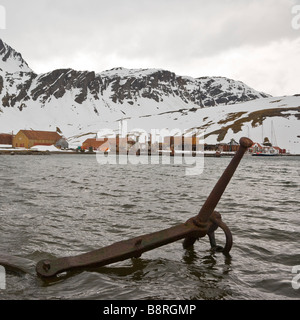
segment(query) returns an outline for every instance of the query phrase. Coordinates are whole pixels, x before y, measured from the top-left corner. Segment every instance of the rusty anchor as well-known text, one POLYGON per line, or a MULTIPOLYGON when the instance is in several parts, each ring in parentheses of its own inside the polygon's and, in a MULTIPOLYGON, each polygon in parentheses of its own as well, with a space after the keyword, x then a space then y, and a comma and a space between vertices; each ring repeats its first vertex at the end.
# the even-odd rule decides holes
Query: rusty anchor
POLYGON ((190 218, 186 222, 170 228, 160 231, 140 236, 127 240, 121 241, 99 249, 79 255, 48 260, 42 260, 37 263, 36 267, 36 271, 39 276, 43 278, 53 277, 60 273, 72 270, 76 270, 99 267, 131 258, 136 258, 141 256, 145 252, 176 241, 183 239, 183 247, 186 249, 192 246, 197 239, 208 235, 211 247, 217 247, 214 234, 215 231, 219 226, 225 234, 226 242, 222 252, 227 256, 232 246, 232 236, 230 230, 222 220, 220 214, 215 209, 221 197, 247 149, 254 143, 248 138, 240 138, 240 147, 211 192, 197 216, 190 218))

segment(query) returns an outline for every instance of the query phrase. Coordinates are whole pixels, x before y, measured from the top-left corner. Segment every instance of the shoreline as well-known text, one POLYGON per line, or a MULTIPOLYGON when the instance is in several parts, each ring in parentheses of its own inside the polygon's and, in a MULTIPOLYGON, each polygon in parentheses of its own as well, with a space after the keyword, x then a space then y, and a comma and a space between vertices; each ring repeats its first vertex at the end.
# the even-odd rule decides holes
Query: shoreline
MULTIPOLYGON (((27 150, 19 150, 11 149, 13 150, 5 149, 1 150, 0 148, 0 155, 50 155, 54 154, 63 155, 69 154, 70 155, 95 155, 98 153, 94 152, 87 152, 67 151, 49 151, 27 150)), ((219 154, 213 153, 204 153, 204 157, 213 157, 217 158, 224 157, 233 157, 235 153, 223 153, 219 154)), ((296 157, 300 156, 300 154, 279 154, 279 155, 275 157, 291 157, 295 156, 296 157)), ((252 156, 252 154, 245 154, 245 157, 252 156)), ((120 153, 120 155, 126 155, 121 153, 120 153)), ((144 155, 148 155, 146 154, 141 154, 144 155)), ((159 156, 158 154, 155 155, 159 156)))

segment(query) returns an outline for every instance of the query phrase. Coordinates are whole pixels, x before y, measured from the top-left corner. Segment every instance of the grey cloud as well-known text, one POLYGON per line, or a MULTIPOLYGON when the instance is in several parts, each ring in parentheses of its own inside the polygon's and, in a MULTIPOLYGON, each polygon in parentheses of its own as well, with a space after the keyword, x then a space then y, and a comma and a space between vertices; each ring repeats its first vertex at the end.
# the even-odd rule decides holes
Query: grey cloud
POLYGON ((113 55, 118 66, 118 59, 134 62, 147 61, 150 67, 181 66, 187 61, 210 57, 246 45, 256 47, 265 46, 269 43, 286 39, 292 40, 300 36, 291 27, 291 10, 295 0, 171 0, 112 0, 108 1, 98 0, 23 0, 2 0, 3 4, 7 9, 7 30, 3 30, 3 40, 20 51, 30 65, 53 65, 61 67, 85 68, 92 65, 94 71, 101 71, 108 68, 107 64, 113 55), (76 59, 78 55, 86 57, 86 64, 76 67, 76 59))

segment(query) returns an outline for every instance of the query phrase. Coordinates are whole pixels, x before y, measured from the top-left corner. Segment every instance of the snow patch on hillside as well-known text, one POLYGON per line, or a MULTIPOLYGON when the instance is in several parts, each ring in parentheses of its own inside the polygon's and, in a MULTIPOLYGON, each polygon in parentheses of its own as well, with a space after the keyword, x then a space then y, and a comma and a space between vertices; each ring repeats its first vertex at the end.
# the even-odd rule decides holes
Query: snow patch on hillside
POLYGON ((1 69, 5 72, 10 73, 14 73, 22 71, 23 72, 32 72, 28 65, 23 59, 21 54, 17 52, 8 45, 5 43, 0 39, 0 69, 1 69))
POLYGON ((73 146, 79 146, 86 138, 95 138, 98 131, 108 129, 118 133, 120 120, 127 121, 128 130, 141 129, 149 133, 154 129, 162 129, 166 128, 170 130, 178 128, 184 132, 191 128, 197 128, 207 136, 205 140, 206 143, 218 143, 218 134, 211 133, 227 126, 231 126, 240 119, 246 119, 251 113, 281 110, 284 116, 266 116, 262 123, 258 122, 254 128, 251 120, 243 122, 238 133, 229 128, 222 141, 227 143, 233 138, 237 141, 243 136, 250 137, 253 141, 262 143, 262 139, 267 136, 271 140, 271 127, 273 123, 276 141, 278 146, 292 153, 300 154, 299 122, 300 110, 300 97, 293 96, 287 97, 265 98, 229 106, 220 106, 208 108, 189 109, 187 105, 176 105, 172 96, 163 103, 159 105, 152 100, 140 98, 140 108, 133 108, 129 105, 112 105, 110 109, 101 99, 96 106, 100 112, 100 116, 95 115, 92 104, 86 102, 81 105, 75 103, 69 108, 68 96, 58 99, 52 99, 45 108, 41 108, 37 100, 30 108, 26 108, 21 111, 15 108, 6 108, 5 112, 0 114, 1 132, 12 132, 16 133, 21 129, 48 130, 55 131, 58 127, 73 146))

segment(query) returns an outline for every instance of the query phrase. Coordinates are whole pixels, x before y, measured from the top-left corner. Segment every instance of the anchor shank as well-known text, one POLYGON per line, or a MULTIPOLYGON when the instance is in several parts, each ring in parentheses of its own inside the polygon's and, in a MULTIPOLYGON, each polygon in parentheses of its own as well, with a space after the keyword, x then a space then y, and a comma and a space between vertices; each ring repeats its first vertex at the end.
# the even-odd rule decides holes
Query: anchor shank
POLYGON ((248 147, 249 147, 254 143, 250 139, 246 138, 240 138, 240 146, 238 150, 220 178, 213 189, 205 202, 202 207, 196 218, 197 222, 199 223, 208 221, 209 218, 214 211, 220 199, 238 166, 242 158, 248 147))

